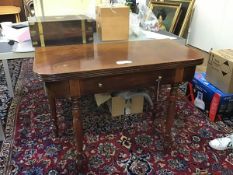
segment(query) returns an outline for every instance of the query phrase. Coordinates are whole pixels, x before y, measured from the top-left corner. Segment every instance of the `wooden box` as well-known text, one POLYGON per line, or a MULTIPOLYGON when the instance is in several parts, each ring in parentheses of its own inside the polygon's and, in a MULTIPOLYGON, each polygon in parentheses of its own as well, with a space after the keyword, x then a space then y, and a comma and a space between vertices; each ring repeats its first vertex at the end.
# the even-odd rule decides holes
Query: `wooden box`
POLYGON ((96 17, 97 31, 99 36, 102 41, 121 40, 128 40, 129 32, 129 7, 127 6, 115 6, 111 7, 107 6, 97 6, 96 11, 96 17))
POLYGON ((53 45, 79 44, 92 43, 93 41, 93 34, 96 30, 96 25, 95 20, 94 20, 82 15, 83 16, 59 16, 37 17, 33 17, 29 18, 29 23, 30 31, 32 42, 34 47, 43 47, 53 45))

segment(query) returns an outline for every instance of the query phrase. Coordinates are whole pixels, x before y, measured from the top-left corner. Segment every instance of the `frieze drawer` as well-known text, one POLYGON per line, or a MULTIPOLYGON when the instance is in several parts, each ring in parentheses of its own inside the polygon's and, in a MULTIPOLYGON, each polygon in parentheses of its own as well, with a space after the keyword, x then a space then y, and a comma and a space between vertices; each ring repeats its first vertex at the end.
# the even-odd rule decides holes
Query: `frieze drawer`
POLYGON ((147 87, 156 85, 156 81, 159 77, 162 84, 171 83, 173 82, 174 78, 174 74, 175 70, 168 70, 166 71, 155 71, 151 72, 135 73, 126 74, 122 75, 110 76, 105 76, 101 77, 84 79, 80 80, 80 93, 83 95, 93 93, 99 93, 112 91, 116 91, 130 89, 134 88, 147 87))

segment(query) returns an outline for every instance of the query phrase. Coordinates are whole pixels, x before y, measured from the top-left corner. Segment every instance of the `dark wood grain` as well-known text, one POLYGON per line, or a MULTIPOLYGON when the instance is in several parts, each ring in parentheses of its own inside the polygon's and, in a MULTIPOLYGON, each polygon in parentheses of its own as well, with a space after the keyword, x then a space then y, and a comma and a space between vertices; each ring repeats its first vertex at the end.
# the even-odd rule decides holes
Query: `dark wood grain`
POLYGON ((103 76, 92 78, 81 79, 80 82, 80 90, 82 95, 90 94, 94 92, 99 93, 115 91, 132 89, 136 87, 137 88, 142 88, 152 86, 154 85, 156 80, 159 76, 163 76, 162 82, 163 84, 172 82, 174 75, 175 70, 173 69, 169 69, 165 72, 161 71, 157 71, 139 72, 120 75, 104 76, 103 76))
POLYGON ((56 81, 56 76, 66 79, 66 77, 75 76, 79 78, 94 77, 102 75, 123 74, 131 72, 137 72, 176 68, 177 66, 181 66, 185 67, 190 66, 194 66, 203 62, 201 53, 170 40, 148 40, 146 41, 135 41, 107 43, 95 44, 60 46, 40 48, 36 49, 35 60, 34 71, 38 73, 44 80, 48 79, 56 81), (130 64, 119 65, 115 63, 120 60, 128 60, 133 62, 130 64))
POLYGON ((42 17, 30 18, 28 19, 29 23, 31 39, 32 39, 32 43, 34 47, 55 46, 61 45, 78 44, 89 43, 93 43, 93 34, 95 31, 95 27, 96 25, 95 20, 83 15, 67 15, 65 16, 46 16, 42 17))

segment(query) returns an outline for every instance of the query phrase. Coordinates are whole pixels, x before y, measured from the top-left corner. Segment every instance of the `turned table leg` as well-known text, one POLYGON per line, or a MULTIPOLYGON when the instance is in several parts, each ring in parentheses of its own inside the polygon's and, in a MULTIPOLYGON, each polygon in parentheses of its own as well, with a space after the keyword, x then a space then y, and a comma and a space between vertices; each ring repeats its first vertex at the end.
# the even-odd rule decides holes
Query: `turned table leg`
POLYGON ((87 159, 84 153, 83 152, 83 133, 82 120, 80 115, 80 111, 79 98, 77 97, 72 97, 72 107, 73 123, 74 137, 75 141, 75 145, 77 152, 77 158, 76 160, 77 164, 77 168, 79 172, 83 172, 85 168, 86 165, 87 167, 87 159))
POLYGON ((54 123, 55 129, 55 134, 57 138, 58 135, 58 122, 56 110, 56 99, 54 95, 53 96, 53 91, 49 88, 48 88, 45 83, 45 89, 47 93, 49 104, 50 109, 52 118, 54 123))
POLYGON ((73 126, 75 142, 76 148, 79 153, 81 153, 83 150, 83 131, 82 122, 80 114, 79 98, 77 97, 72 97, 72 108, 73 122, 73 126))
POLYGON ((165 129, 164 133, 165 137, 166 146, 170 147, 172 144, 172 140, 171 129, 174 123, 174 119, 176 114, 176 105, 177 91, 179 86, 177 85, 179 84, 173 84, 171 88, 170 94, 169 96, 169 100, 167 116, 165 126, 164 130, 165 129))
POLYGON ((165 145, 165 149, 171 149, 172 141, 171 129, 174 123, 174 119, 176 115, 176 108, 177 92, 179 85, 179 83, 183 81, 184 75, 184 68, 177 68, 175 72, 174 79, 174 83, 172 83, 171 88, 170 94, 169 97, 169 103, 168 108, 166 121, 164 131, 165 129, 164 133, 165 145))

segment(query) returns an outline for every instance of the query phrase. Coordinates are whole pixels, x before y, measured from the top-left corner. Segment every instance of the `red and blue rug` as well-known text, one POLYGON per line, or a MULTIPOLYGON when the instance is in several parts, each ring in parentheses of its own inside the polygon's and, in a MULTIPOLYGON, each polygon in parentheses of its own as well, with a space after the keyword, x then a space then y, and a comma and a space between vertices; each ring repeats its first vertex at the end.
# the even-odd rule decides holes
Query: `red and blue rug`
MULTIPOLYGON (((166 98, 166 87, 160 94, 162 101, 155 106, 154 110, 147 110, 142 114, 122 116, 112 118, 108 110, 105 106, 98 108, 92 96, 86 96, 81 98, 81 115, 83 120, 84 134, 84 151, 88 161, 84 174, 93 175, 117 174, 140 175, 152 175, 157 174, 161 175, 184 174, 233 174, 233 150, 221 151, 212 150, 207 143, 213 138, 220 137, 233 132, 232 128, 227 127, 223 122, 212 123, 180 93, 177 104, 177 117, 172 131, 173 141, 172 151, 168 152, 164 151, 162 133, 161 129, 164 122, 167 107, 166 98)), ((57 104, 59 119, 59 123, 65 123, 66 127, 61 130, 59 139, 54 136, 54 126, 51 118, 48 104, 48 100, 43 89, 43 84, 32 71, 32 60, 23 62, 19 79, 16 88, 16 96, 13 100, 8 115, 8 121, 6 127, 6 140, 3 144, 3 148, 0 157, 0 169, 2 174, 37 175, 57 175, 64 174, 73 175, 80 174, 77 169, 76 152, 74 147, 72 125, 72 118, 70 110, 71 106, 69 99, 58 99, 57 104)))
MULTIPOLYGON (((0 62, 0 121, 3 127, 3 131, 4 129, 6 124, 7 118, 8 109, 9 109, 12 98, 11 99, 8 93, 7 85, 5 77, 4 69, 3 68, 3 64, 1 60, 0 62)), ((13 88, 14 88, 18 79, 18 78, 20 71, 22 59, 17 59, 15 60, 8 60, 9 71, 10 71, 12 82, 13 88)))

